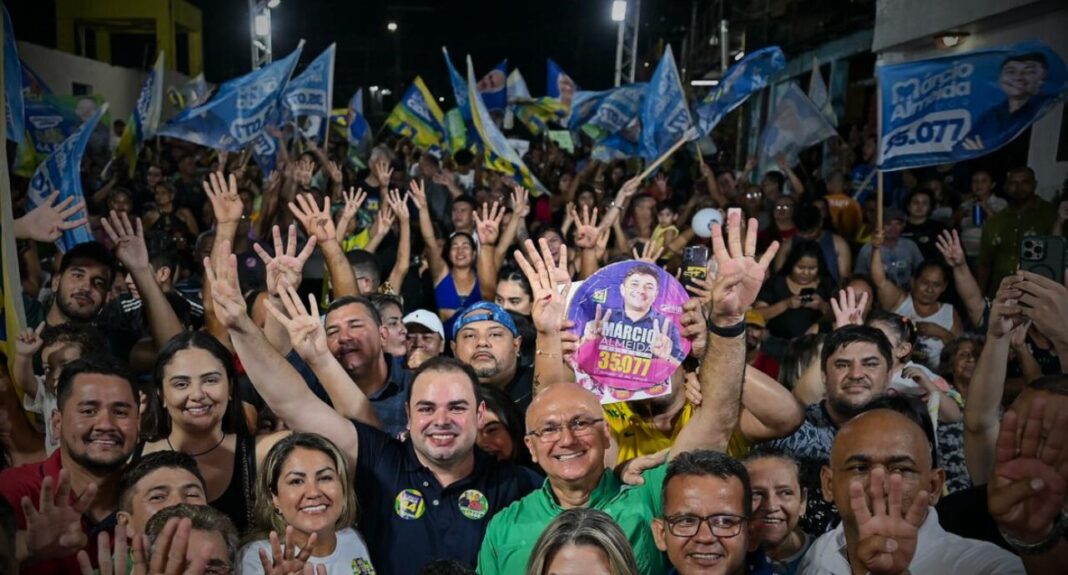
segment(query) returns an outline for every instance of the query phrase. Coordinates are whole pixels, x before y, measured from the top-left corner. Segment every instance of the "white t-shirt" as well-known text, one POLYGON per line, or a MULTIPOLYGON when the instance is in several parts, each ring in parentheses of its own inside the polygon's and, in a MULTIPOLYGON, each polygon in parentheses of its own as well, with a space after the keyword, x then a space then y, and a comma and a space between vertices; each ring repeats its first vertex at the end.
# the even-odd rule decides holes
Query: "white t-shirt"
MULTIPOLYGON (((309 562, 314 565, 325 565, 328 575, 375 575, 375 570, 371 563, 366 545, 358 532, 351 528, 347 528, 337 533, 337 542, 334 552, 325 557, 310 557, 309 562)), ((240 553, 240 568, 239 575, 251 575, 264 573, 259 554, 260 549, 264 549, 270 554, 270 540, 264 539, 250 543, 243 547, 240 553)))
POLYGON ((23 407, 27 411, 38 415, 39 428, 42 428, 45 434, 45 445, 47 454, 51 455, 59 446, 59 438, 54 435, 51 424, 52 413, 57 407, 57 397, 46 388, 44 376, 35 376, 37 380, 37 394, 31 398, 28 393, 23 396, 23 407))

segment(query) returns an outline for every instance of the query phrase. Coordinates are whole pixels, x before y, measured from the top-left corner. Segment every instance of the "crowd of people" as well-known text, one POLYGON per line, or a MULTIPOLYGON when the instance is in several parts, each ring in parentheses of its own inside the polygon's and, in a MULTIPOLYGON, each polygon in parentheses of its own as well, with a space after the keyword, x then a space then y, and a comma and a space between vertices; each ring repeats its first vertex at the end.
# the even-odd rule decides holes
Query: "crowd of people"
POLYGON ((0 382, 0 562, 3 573, 414 574, 826 574, 1061 573, 1068 558, 1068 291, 1061 269, 1041 274, 1021 265, 1021 244, 1030 235, 1062 247, 1068 205, 1039 198, 1034 171, 1024 166, 999 175, 975 163, 905 171, 874 192, 874 137, 855 130, 825 147, 831 158, 792 165, 783 157, 761 174, 754 159, 737 172, 732 159, 679 152, 652 178, 640 181, 634 161, 593 161, 588 145, 569 153, 549 140, 535 140, 524 160, 551 192, 537 197, 466 150, 452 155, 391 136, 374 147, 363 169, 349 160, 341 140, 327 148, 285 133, 275 169, 266 175, 244 154, 227 154, 169 138, 146 147, 135 170, 83 161, 84 200, 52 198, 27 210, 24 180, 13 184, 24 322, 0 382), (678 330, 688 349, 661 398, 605 403, 576 379, 573 359, 582 336, 568 316, 568 294, 609 263, 636 259, 678 274, 686 246, 710 247, 707 270, 690 278, 678 330), (52 244, 68 228, 89 225, 96 239, 59 253, 52 244), (716 209, 711 231, 691 227, 695 212, 716 209))

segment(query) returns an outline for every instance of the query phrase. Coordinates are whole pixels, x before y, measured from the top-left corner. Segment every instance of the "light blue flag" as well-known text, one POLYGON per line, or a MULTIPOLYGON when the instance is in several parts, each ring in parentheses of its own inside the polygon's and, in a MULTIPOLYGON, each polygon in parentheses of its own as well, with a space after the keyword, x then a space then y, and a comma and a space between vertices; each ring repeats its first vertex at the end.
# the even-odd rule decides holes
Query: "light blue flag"
POLYGON ((217 149, 237 152, 256 139, 270 122, 274 121, 283 106, 282 97, 303 46, 303 39, 291 54, 264 67, 220 85, 215 96, 207 102, 197 107, 186 109, 162 127, 157 133, 162 136, 174 137, 217 149))
POLYGON ((877 67, 882 109, 878 165, 883 171, 967 161, 990 153, 1010 142, 1050 110, 1060 104, 1068 93, 1068 71, 1062 58, 1045 44, 1033 41, 1018 44, 893 65, 877 67))
POLYGON ((180 111, 191 107, 195 107, 200 105, 207 101, 211 94, 212 89, 206 81, 203 73, 200 73, 184 85, 179 87, 172 87, 168 89, 168 97, 170 101, 175 108, 180 111))
POLYGON ((647 87, 647 83, 634 83, 612 89, 596 92, 579 91, 574 94, 568 127, 572 132, 583 131, 595 139, 599 139, 624 130, 638 119, 642 101, 647 87))
POLYGON ((668 45, 646 89, 646 94, 641 106, 641 122, 642 126, 639 153, 649 163, 659 157, 685 136, 690 137, 687 133, 692 127, 692 120, 671 47, 668 45))
POLYGON ((355 92, 350 100, 347 109, 347 126, 348 156, 353 163, 359 167, 366 167, 365 160, 369 155, 373 140, 370 127, 364 115, 362 87, 355 92))
MULTIPOLYGON (((75 198, 75 202, 81 201, 85 205, 80 172, 82 158, 91 136, 101 117, 107 112, 106 102, 66 140, 51 153, 37 168, 30 182, 27 198, 28 208, 32 209, 45 202, 54 190, 59 190, 60 194, 56 201, 60 202, 69 197, 75 198)), ((93 236, 87 224, 67 231, 56 242, 57 248, 64 253, 76 245, 93 240, 93 236)))
POLYGON ((566 100, 565 105, 570 105, 570 96, 581 89, 568 74, 566 74, 558 64, 550 58, 547 61, 547 74, 546 95, 564 102, 566 100))
POLYGON ((477 86, 483 101, 489 111, 504 111, 507 101, 507 58, 501 62, 482 78, 478 82, 477 86))
POLYGON ((158 127, 163 105, 164 54, 161 50, 154 66, 150 71, 130 117, 116 149, 116 156, 125 158, 129 175, 133 178, 137 165, 138 155, 145 141, 154 136, 158 127))
POLYGON ((456 105, 464 121, 465 135, 459 134, 459 126, 455 121, 451 122, 451 133, 449 139, 461 146, 479 145, 481 140, 474 126, 467 82, 454 66, 448 53, 447 48, 443 46, 442 48, 456 105))
POLYGON ((797 164, 800 152, 809 147, 836 135, 835 129, 823 113, 804 93, 796 83, 791 82, 769 112, 769 120, 761 136, 760 145, 761 164, 767 165, 780 155, 785 156, 788 164, 792 166, 797 164))
POLYGON ((307 124, 301 128, 306 138, 316 139, 321 143, 325 141, 332 98, 336 44, 331 44, 298 75, 290 80, 283 96, 286 106, 286 113, 290 118, 307 118, 307 124))
POLYGON ((3 51, 3 67, 5 98, 5 110, 7 139, 21 143, 23 138, 25 129, 23 96, 21 79, 22 75, 21 66, 17 51, 12 23, 5 5, 3 11, 4 40, 3 51))
POLYGON ((735 65, 728 69, 716 87, 702 102, 697 105, 695 111, 698 118, 698 128, 700 136, 707 136, 723 117, 743 103, 753 93, 765 87, 768 83, 770 76, 784 68, 786 61, 782 50, 775 45, 752 52, 735 65))

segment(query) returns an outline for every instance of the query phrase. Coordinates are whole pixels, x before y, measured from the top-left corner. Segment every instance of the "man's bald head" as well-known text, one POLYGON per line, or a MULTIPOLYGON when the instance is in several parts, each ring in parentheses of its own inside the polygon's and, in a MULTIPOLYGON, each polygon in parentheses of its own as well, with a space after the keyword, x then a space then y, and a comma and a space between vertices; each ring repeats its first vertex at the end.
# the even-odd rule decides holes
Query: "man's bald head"
POLYGON ((570 405, 574 407, 581 406, 586 412, 594 417, 601 417, 601 410, 600 403, 596 395, 576 383, 568 382, 561 382, 546 386, 535 396, 527 410, 526 415, 527 429, 537 429, 540 425, 539 419, 544 417, 543 411, 556 411, 562 406, 570 405))
POLYGON ((895 446, 899 453, 906 454, 922 469, 931 469, 935 466, 930 455, 930 445, 923 429, 916 421, 897 411, 886 408, 879 408, 862 413, 844 424, 839 430, 832 447, 831 456, 831 463, 879 448, 895 446))
POLYGON ((592 491, 604 473, 604 455, 610 444, 610 438, 598 398, 591 392, 574 383, 557 383, 544 388, 534 399, 528 409, 526 418, 529 435, 525 438, 525 442, 532 455, 532 459, 542 467, 554 488, 566 485, 574 489, 592 491))

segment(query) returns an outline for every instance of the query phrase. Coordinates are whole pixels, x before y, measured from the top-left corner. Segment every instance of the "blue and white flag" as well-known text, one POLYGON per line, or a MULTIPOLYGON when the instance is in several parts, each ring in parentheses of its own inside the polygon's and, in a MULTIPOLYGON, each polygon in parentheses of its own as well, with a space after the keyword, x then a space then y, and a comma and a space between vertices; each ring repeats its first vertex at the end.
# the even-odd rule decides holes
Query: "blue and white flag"
POLYGON ((570 107, 572 100, 572 96, 581 89, 573 80, 556 62, 551 59, 547 59, 547 73, 546 96, 559 100, 564 104, 565 108, 570 107))
POLYGON ((751 94, 765 87, 768 83, 770 76, 784 68, 786 62, 784 54, 778 46, 771 46, 750 53, 739 62, 727 70, 717 86, 702 102, 697 105, 695 111, 698 117, 698 128, 700 136, 707 136, 716 125, 730 112, 746 101, 751 94))
POLYGON ((596 92, 579 91, 574 94, 568 127, 573 132, 581 129, 596 139, 604 136, 622 131, 638 118, 647 83, 634 83, 612 89, 596 92))
POLYGON ((448 73, 455 101, 458 108, 466 121, 470 122, 472 117, 469 102, 469 95, 466 81, 454 66, 452 62, 446 47, 442 46, 442 50, 447 66, 448 73))
POLYGON ((769 113, 769 121, 761 135, 760 146, 761 164, 767 165, 780 155, 785 156, 789 165, 796 165, 800 152, 835 135, 836 131, 822 112, 802 91, 795 83, 791 82, 783 92, 769 113))
POLYGON ((213 98, 202 105, 185 110, 162 127, 157 133, 217 149, 236 152, 255 140, 269 123, 276 120, 274 115, 280 112, 283 105, 282 98, 303 46, 303 39, 291 54, 260 69, 221 84, 213 98))
POLYGON ((692 120, 670 44, 668 45, 646 89, 646 93, 641 105, 640 117, 642 126, 639 153, 647 162, 651 162, 667 151, 683 137, 690 137, 694 134, 688 134, 692 126, 692 120))
POLYGON ((168 90, 168 98, 177 110, 181 111, 187 108, 195 107, 200 105, 207 101, 211 94, 212 89, 206 81, 203 73, 200 73, 184 85, 179 87, 170 87, 168 90))
POLYGON ((463 120, 462 124, 455 121, 454 117, 449 123, 448 136, 450 150, 457 151, 462 148, 479 144, 481 141, 477 131, 474 126, 469 92, 467 82, 454 66, 448 53, 447 48, 443 46, 442 49, 456 105, 463 120))
POLYGON ((518 68, 515 68, 508 76, 506 85, 507 103, 525 102, 533 100, 533 98, 525 80, 518 68))
POLYGON ((812 101, 824 114, 833 125, 837 125, 837 121, 836 114, 833 107, 827 86, 823 79, 818 58, 814 56, 807 95, 812 101))
POLYGON ((965 161, 990 153, 1007 144, 1062 100, 1068 92, 1068 74, 1063 59, 1047 46, 1038 42, 1028 42, 1009 46, 976 51, 931 59, 877 67, 877 72, 881 94, 881 118, 878 166, 885 171, 965 161))
POLYGON ((12 23, 5 5, 3 11, 4 40, 3 47, 3 70, 4 80, 6 129, 7 139, 21 143, 25 132, 21 64, 18 56, 12 23))
POLYGON ((307 125, 300 127, 306 139, 317 139, 320 144, 324 142, 327 133, 328 119, 331 108, 336 44, 331 44, 298 75, 289 81, 283 96, 285 102, 287 115, 297 119, 303 118, 307 120, 307 125))
POLYGON ((507 78, 507 59, 505 59, 479 80, 477 87, 484 103, 489 111, 504 111, 507 101, 507 92, 506 88, 507 78))
POLYGON ((164 59, 164 52, 160 51, 154 66, 150 71, 116 149, 116 155, 125 159, 130 177, 134 175, 137 165, 138 155, 145 141, 153 137, 158 127, 163 105, 164 59))
POLYGON ((348 157, 356 166, 361 168, 366 167, 365 158, 369 158, 373 137, 369 124, 364 115, 362 88, 359 88, 351 98, 347 108, 347 127, 348 157))
MULTIPOLYGON (((107 112, 106 102, 66 140, 51 153, 37 168, 30 182, 27 198, 28 208, 32 209, 45 202, 54 190, 60 191, 57 203, 71 196, 85 204, 80 171, 82 158, 93 132, 101 118, 107 112)), ((62 236, 55 242, 58 250, 65 253, 75 245, 93 240, 93 236, 87 224, 73 229, 64 231, 62 236)))

